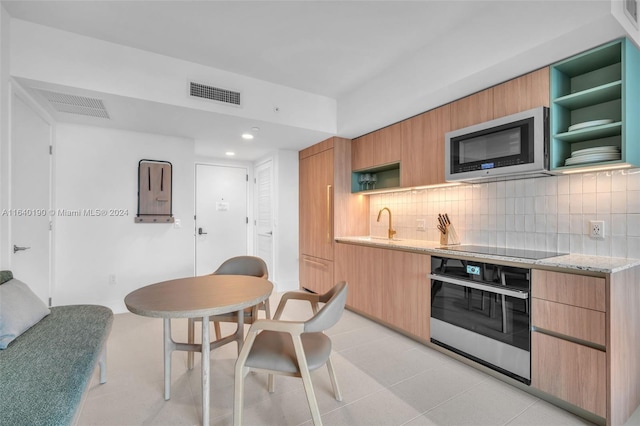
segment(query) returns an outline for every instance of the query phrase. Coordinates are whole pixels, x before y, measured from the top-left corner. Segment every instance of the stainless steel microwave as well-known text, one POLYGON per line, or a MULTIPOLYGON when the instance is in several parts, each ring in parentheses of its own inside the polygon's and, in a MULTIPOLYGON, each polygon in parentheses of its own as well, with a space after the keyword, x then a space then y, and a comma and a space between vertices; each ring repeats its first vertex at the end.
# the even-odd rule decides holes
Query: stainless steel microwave
POLYGON ((540 107, 446 133, 445 138, 445 180, 472 182, 482 180, 492 180, 552 175, 549 171, 549 131, 548 108, 540 107))

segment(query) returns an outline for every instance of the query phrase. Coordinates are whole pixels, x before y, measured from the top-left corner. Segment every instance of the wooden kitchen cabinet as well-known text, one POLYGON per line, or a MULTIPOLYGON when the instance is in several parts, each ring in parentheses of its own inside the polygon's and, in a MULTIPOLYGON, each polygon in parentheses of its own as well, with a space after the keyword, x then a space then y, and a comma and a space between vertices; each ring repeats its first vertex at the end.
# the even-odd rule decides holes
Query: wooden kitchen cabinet
POLYGON ((375 131, 360 137, 353 140, 352 145, 352 155, 351 166, 354 171, 370 169, 389 164, 400 162, 401 156, 401 126, 399 122, 390 126, 375 131))
POLYGON ((299 274, 301 287, 322 294, 334 285, 334 236, 362 235, 368 233, 368 218, 369 206, 368 201, 351 194, 351 140, 333 137, 299 152, 299 274))
POLYGON ((334 286, 334 261, 314 257, 302 254, 301 256, 300 273, 300 281, 303 287, 313 291, 319 294, 323 294, 329 290, 334 286))
POLYGON ((455 130, 488 121, 494 119, 493 89, 490 88, 471 95, 453 102, 450 104, 450 120, 451 130, 455 130))
POLYGON ((401 182, 404 187, 422 186, 445 183, 444 168, 444 144, 445 133, 450 130, 450 105, 445 106, 429 111, 401 122, 402 149, 401 174, 401 182))
POLYGON ((549 68, 545 67, 476 93, 451 103, 451 130, 455 130, 523 111, 542 106, 549 106, 549 68))
POLYGON ((532 332, 532 386, 537 388, 602 417, 606 417, 606 353, 593 348, 537 332, 532 332))
POLYGON ((392 250, 384 250, 383 259, 383 312, 382 320, 412 335, 428 340, 430 336, 429 322, 430 316, 430 282, 427 276, 430 270, 431 263, 429 255, 392 250))
POLYGON ((638 309, 640 294, 637 283, 640 278, 640 268, 636 267, 624 271, 598 277, 551 271, 533 270, 532 289, 532 386, 605 418, 608 425, 623 425, 640 402, 640 387, 637 379, 640 375, 640 362, 637 356, 640 345, 637 337, 640 332, 638 309))
POLYGON ((606 358, 606 283, 604 278, 540 270, 532 270, 532 300, 531 320, 534 330, 532 334, 532 386, 598 415, 606 418, 606 358))
POLYGON ((430 265, 430 256, 422 254, 350 244, 338 243, 336 247, 336 280, 345 280, 350 284, 347 305, 357 311, 384 322, 402 331, 426 341, 429 337, 430 297, 430 285, 427 275, 430 265))
POLYGON ((336 248, 336 281, 346 281, 349 285, 347 300, 347 305, 365 314, 379 319, 382 318, 383 300, 383 291, 381 283, 382 271, 382 258, 383 250, 365 246, 337 243, 336 248))
POLYGON ((508 81, 493 87, 493 106, 494 118, 502 117, 542 106, 549 107, 549 68, 545 67, 540 69, 508 81))

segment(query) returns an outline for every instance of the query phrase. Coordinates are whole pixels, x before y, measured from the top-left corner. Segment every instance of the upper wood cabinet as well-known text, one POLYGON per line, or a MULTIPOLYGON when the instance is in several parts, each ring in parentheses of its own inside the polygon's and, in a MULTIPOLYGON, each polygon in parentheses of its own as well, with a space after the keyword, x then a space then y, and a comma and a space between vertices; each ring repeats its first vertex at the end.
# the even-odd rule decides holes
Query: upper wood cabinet
POLYGON ((493 87, 494 118, 497 118, 517 113, 541 106, 549 107, 549 68, 545 67, 517 78, 508 81, 493 87))
POLYGON ((399 162, 401 157, 401 127, 400 122, 396 124, 383 128, 353 140, 352 145, 352 157, 351 166, 353 171, 374 168, 382 165, 399 162))
POLYGON ((493 89, 490 88, 458 100, 451 103, 450 117, 451 130, 455 130, 494 119, 493 104, 493 89))
POLYGON ((451 130, 455 130, 494 119, 541 106, 549 106, 549 68, 545 67, 461 99, 451 103, 451 130))
POLYGON ((444 183, 444 136, 450 126, 450 105, 445 106, 429 111, 401 122, 402 140, 401 185, 405 187, 420 186, 444 183))

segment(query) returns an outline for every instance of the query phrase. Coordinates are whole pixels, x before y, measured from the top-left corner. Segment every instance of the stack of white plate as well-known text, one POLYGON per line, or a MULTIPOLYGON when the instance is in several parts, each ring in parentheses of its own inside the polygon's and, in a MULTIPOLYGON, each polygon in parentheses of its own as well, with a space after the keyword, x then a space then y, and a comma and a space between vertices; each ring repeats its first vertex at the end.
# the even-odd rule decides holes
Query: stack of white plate
POLYGON ((566 166, 582 164, 595 162, 621 160, 620 148, 615 146, 600 146, 602 147, 597 147, 577 150, 572 152, 572 156, 564 161, 566 166))
POLYGON ((599 126, 607 124, 613 123, 613 119, 603 119, 599 120, 595 120, 579 123, 573 125, 568 127, 569 132, 583 129, 591 127, 599 126))

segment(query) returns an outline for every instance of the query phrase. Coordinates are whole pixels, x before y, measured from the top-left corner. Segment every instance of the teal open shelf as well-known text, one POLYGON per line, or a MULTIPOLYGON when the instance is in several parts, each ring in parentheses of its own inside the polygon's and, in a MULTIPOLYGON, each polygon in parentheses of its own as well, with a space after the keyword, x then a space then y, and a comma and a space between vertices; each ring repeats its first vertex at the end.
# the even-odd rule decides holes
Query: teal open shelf
POLYGON ((550 123, 550 169, 556 171, 606 165, 617 166, 623 164, 638 167, 640 163, 640 144, 632 142, 640 140, 640 51, 627 39, 619 39, 574 56, 552 65, 550 69, 550 96, 551 100, 550 123), (565 166, 565 161, 576 151, 580 149, 600 147, 601 146, 614 146, 620 148, 621 156, 620 160, 565 166), (591 121, 609 119, 612 123, 568 131, 571 126, 591 121))
POLYGON ((371 191, 383 189, 398 188, 400 187, 400 163, 393 163, 368 169, 359 170, 352 172, 352 176, 351 193, 367 193, 367 191, 371 191), (359 177, 363 177, 369 175, 369 182, 361 182, 359 177), (375 174, 375 184, 370 180, 375 174))

